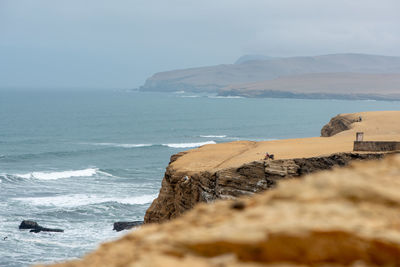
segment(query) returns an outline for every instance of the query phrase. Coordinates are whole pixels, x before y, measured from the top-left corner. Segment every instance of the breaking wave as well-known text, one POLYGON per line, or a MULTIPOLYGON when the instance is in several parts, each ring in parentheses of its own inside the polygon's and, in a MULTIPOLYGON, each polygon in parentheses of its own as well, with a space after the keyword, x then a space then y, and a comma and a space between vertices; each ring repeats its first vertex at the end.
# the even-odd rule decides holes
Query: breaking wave
MULTIPOLYGON (((101 146, 107 146, 125 148, 135 148, 146 147, 159 146, 163 146, 173 148, 193 148, 209 144, 216 144, 216 142, 214 141, 204 141, 206 142, 201 142, 181 143, 175 143, 155 144, 130 144, 110 143, 85 143, 87 144, 101 146)), ((207 136, 205 135, 199 137, 208 138, 223 138, 227 136, 223 135, 217 136, 211 135, 207 136)))
POLYGON ((205 145, 212 144, 216 144, 216 142, 214 141, 208 141, 206 142, 188 143, 179 143, 163 144, 163 146, 166 146, 172 148, 193 148, 205 145))
POLYGON ((127 148, 132 148, 145 147, 149 147, 154 145, 150 144, 130 144, 112 143, 90 143, 91 145, 104 146, 116 147, 127 148))
POLYGON ((19 178, 30 179, 51 180, 62 179, 76 177, 89 177, 93 176, 97 173, 101 173, 107 175, 112 175, 107 173, 97 170, 99 169, 93 168, 87 168, 89 169, 77 170, 60 171, 56 172, 31 172, 23 174, 14 174, 12 175, 19 178))
POLYGON ((130 205, 140 205, 150 203, 157 197, 157 194, 152 194, 133 197, 125 197, 127 198, 120 197, 116 198, 110 197, 104 197, 96 195, 73 194, 67 195, 44 197, 37 197, 15 198, 12 199, 21 202, 27 203, 34 206, 46 206, 69 207, 77 207, 81 206, 99 204, 113 202, 130 205))
POLYGON ((226 135, 200 135, 200 137, 205 138, 225 138, 228 136, 226 135))
POLYGON ((223 99, 238 99, 243 98, 245 97, 239 96, 208 96, 208 98, 223 99))

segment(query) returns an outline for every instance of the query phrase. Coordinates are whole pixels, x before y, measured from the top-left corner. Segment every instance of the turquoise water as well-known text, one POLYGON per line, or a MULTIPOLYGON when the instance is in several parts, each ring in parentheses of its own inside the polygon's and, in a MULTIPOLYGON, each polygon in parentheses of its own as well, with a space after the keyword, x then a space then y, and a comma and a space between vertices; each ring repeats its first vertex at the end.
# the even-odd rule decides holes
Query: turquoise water
POLYGON ((399 110, 400 102, 320 100, 221 98, 207 95, 145 93, 116 91, 112 92, 72 92, 30 91, 24 92, 0 91, 0 266, 25 266, 40 262, 53 262, 78 257, 97 247, 99 243, 119 237, 122 233, 112 231, 113 222, 123 220, 142 220, 146 209, 158 193, 165 168, 171 155, 203 144, 226 142, 238 140, 264 140, 300 137, 319 136, 321 127, 337 114, 373 110, 399 110), (18 224, 24 219, 32 219, 44 226, 64 229, 65 233, 41 233, 35 234, 18 230, 18 224))

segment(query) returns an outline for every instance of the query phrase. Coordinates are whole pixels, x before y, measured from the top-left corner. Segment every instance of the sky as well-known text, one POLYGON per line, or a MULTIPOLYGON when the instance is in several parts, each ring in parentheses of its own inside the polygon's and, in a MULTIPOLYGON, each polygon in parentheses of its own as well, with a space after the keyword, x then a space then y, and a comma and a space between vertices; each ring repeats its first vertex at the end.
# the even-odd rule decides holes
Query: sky
POLYGON ((258 0, 105 0, 0 0, 0 88, 79 89, 130 89, 140 87, 146 79, 156 72, 193 67, 231 63, 244 54, 259 54, 271 56, 298 56, 337 53, 363 53, 400 56, 400 1, 396 0, 258 0))

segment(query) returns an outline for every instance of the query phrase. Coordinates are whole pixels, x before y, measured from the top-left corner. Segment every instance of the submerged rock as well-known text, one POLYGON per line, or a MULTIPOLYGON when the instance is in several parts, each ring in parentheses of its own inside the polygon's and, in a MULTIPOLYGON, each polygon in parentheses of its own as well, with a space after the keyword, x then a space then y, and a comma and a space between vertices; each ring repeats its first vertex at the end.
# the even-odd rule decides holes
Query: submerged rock
POLYGON ((135 227, 139 226, 143 224, 143 221, 133 221, 131 222, 115 222, 114 225, 113 230, 114 230, 118 232, 123 230, 127 230, 132 228, 135 227))
POLYGON ((20 225, 19 228, 20 229, 31 229, 30 232, 37 233, 42 232, 40 231, 51 232, 64 232, 64 230, 55 228, 48 228, 40 226, 37 222, 28 220, 23 220, 20 225))
POLYGON ((302 179, 289 179, 278 184, 277 188, 249 197, 243 197, 238 200, 218 201, 211 204, 200 204, 178 218, 162 224, 148 224, 118 240, 104 244, 96 251, 82 259, 54 265, 59 267, 146 266, 162 267, 205 266, 215 267, 220 266, 343 266, 400 266, 400 156, 392 156, 380 161, 358 162, 346 168, 339 168, 309 175, 302 179))

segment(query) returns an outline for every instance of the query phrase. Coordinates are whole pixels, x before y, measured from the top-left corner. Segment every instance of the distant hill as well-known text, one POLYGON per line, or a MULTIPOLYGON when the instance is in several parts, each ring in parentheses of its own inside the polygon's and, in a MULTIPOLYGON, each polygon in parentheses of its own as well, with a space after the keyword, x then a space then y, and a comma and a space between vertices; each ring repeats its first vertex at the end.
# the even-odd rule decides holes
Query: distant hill
POLYGON ((224 88, 219 91, 219 95, 229 95, 249 97, 283 97, 287 98, 332 99, 365 99, 388 100, 400 100, 400 73, 382 74, 356 73, 318 73, 316 74, 307 74, 287 76, 261 82, 231 85, 224 88))
POLYGON ((143 91, 163 91, 168 92, 175 91, 210 92, 216 92, 231 85, 247 83, 262 82, 275 79, 281 77, 306 74, 331 73, 350 73, 371 74, 400 73, 400 57, 359 54, 332 54, 330 55, 278 58, 274 58, 250 60, 249 56, 239 59, 239 63, 187 69, 169 71, 157 73, 147 79, 145 84, 139 89, 143 91))
POLYGON ((241 57, 233 64, 239 64, 246 63, 250 61, 261 61, 265 60, 278 59, 275 57, 271 57, 263 55, 245 55, 241 57))

